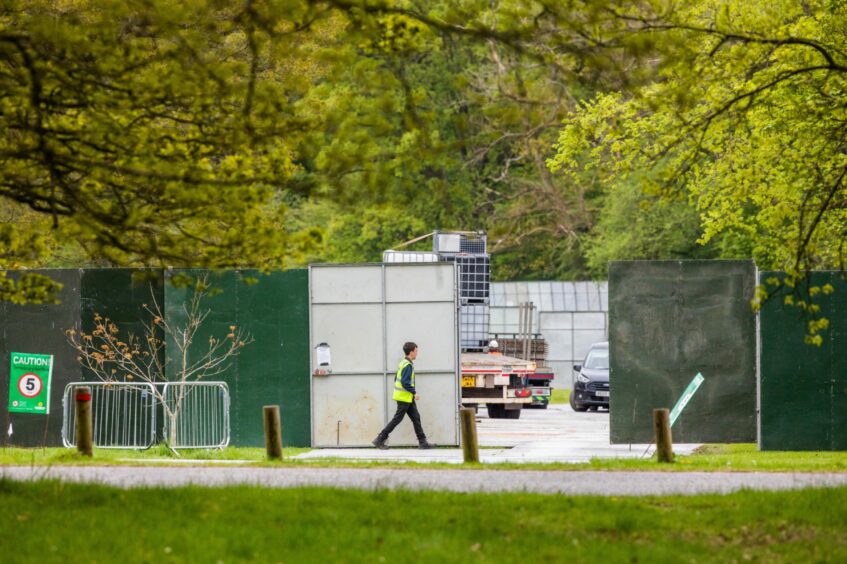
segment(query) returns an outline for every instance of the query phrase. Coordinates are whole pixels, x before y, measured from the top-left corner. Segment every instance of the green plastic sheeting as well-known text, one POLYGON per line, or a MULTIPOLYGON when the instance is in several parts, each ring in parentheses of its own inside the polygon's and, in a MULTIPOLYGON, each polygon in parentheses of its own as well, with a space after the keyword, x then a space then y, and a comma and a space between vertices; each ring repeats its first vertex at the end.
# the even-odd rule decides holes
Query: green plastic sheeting
POLYGON ((652 412, 654 408, 672 408, 696 374, 701 373, 706 379, 674 425, 673 441, 683 443, 715 442, 720 443, 754 442, 756 438, 756 321, 751 305, 756 281, 753 261, 620 261, 609 264, 610 415, 611 443, 650 443, 654 439, 652 412))
MULTIPOLYGON (((847 450, 847 284, 844 280, 846 272, 814 272, 798 285, 799 298, 792 296, 795 302, 801 299, 820 306, 822 316, 829 320, 830 328, 820 333, 824 340, 820 346, 804 343, 809 320, 798 307, 785 304, 785 292, 781 292, 765 302, 761 311, 760 418, 760 449, 765 450, 847 450), (809 287, 822 288, 828 284, 835 290, 831 293, 819 292, 813 299, 808 297, 809 287)), ((767 281, 771 278, 784 279, 784 272, 761 272, 760 283, 771 288, 767 281)))
MULTIPOLYGON (((0 421, 2 425, 0 443, 17 446, 61 446, 62 396, 65 386, 70 382, 96 379, 79 368, 75 352, 67 342, 64 332, 74 327, 88 333, 93 331, 95 314, 109 318, 125 336, 129 332, 142 336, 152 316, 143 308, 158 303, 168 321, 179 321, 185 299, 190 298, 190 291, 165 284, 164 280, 178 274, 202 274, 202 271, 178 271, 155 269, 58 269, 38 271, 64 284, 59 304, 18 306, 0 302, 0 358, 4 367, 0 372, 0 421), (9 373, 9 355, 11 351, 54 355, 49 415, 8 413, 9 373), (14 432, 10 438, 7 433, 10 423, 14 432)), ((202 329, 207 347, 209 335, 227 335, 232 324, 244 327, 255 339, 234 362, 228 371, 213 378, 229 383, 231 398, 231 444, 235 446, 263 446, 262 405, 279 404, 282 410, 283 436, 286 446, 310 446, 310 434, 308 278, 306 269, 264 274, 254 271, 223 271, 211 273, 213 284, 222 292, 208 299, 205 306, 212 310, 202 329)), ((169 368, 173 368, 174 347, 172 343, 165 345, 169 368)), ((195 346, 204 346, 202 337, 195 342, 195 346)))
POLYGON ((132 333, 140 336, 145 334, 144 324, 152 323, 152 316, 145 310, 145 306, 152 310, 157 303, 160 308, 164 308, 164 295, 163 274, 161 270, 153 269, 135 269, 115 268, 113 269, 86 269, 82 271, 80 300, 82 329, 86 333, 91 333, 95 327, 95 315, 107 318, 118 327, 122 334, 132 333))
MULTIPOLYGON (((308 270, 293 270, 263 274, 256 271, 221 271, 175 270, 166 272, 168 277, 185 276, 195 279, 208 275, 208 281, 217 293, 204 299, 204 308, 211 311, 194 343, 194 352, 206 347, 211 336, 220 337, 229 334, 232 324, 248 332, 255 341, 243 348, 228 370, 213 379, 227 381, 232 399, 230 414, 231 426, 231 444, 238 446, 264 446, 262 411, 263 405, 280 405, 284 445, 306 447, 311 444, 310 417, 308 270)), ((185 317, 182 305, 190 300, 193 290, 166 284, 166 318, 169 323, 183 324, 185 317)), ((173 371, 177 363, 171 344, 168 348, 168 368, 173 371)))
POLYGON ((3 315, 2 322, 3 332, 0 343, 5 368, 0 372, 5 379, 0 385, 0 399, 3 416, 3 438, 5 443, 17 446, 62 446, 61 432, 63 415, 62 397, 66 385, 71 382, 96 380, 95 376, 82 369, 76 359, 76 354, 66 340, 65 331, 73 328, 90 334, 95 326, 95 314, 109 319, 123 332, 143 333, 143 323, 151 319, 143 308, 143 304, 151 304, 154 296, 160 304, 164 305, 163 276, 162 270, 148 269, 50 269, 34 271, 48 276, 64 285, 59 295, 60 304, 36 304, 16 305, 5 303, 1 304, 3 315), (49 416, 7 413, 9 351, 49 354, 54 356, 49 416), (9 438, 8 427, 11 422, 13 433, 9 438))
MULTIPOLYGON (((0 443, 20 447, 49 446, 61 446, 62 410, 62 395, 66 384, 80 379, 81 370, 73 350, 66 340, 64 331, 79 325, 81 270, 39 270, 33 271, 47 276, 64 285, 59 294, 60 304, 40 304, 17 305, 0 301, 0 323, 2 327, 0 334, 0 415, 0 443), (17 413, 8 413, 10 357, 11 351, 53 355, 53 365, 49 415, 17 413), (7 434, 11 424, 12 435, 7 434)), ((10 277, 17 278, 17 273, 9 272, 10 277)))

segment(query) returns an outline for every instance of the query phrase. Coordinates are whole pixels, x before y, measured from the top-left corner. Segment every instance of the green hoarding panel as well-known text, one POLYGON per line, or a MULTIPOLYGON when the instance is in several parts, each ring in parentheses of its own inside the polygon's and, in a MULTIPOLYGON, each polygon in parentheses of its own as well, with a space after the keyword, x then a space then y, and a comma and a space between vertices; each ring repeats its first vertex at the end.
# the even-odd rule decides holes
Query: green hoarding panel
MULTIPOLYGON (((165 308, 164 289, 164 275, 162 269, 104 268, 83 269, 81 279, 80 324, 84 333, 91 334, 96 326, 95 316, 107 318, 118 328, 121 339, 128 339, 130 334, 143 343, 154 316, 151 312, 156 310, 157 306, 163 313, 165 308)), ((99 381, 98 377, 83 367, 81 381, 99 381)), ((157 415, 157 436, 161 436, 163 426, 162 409, 157 415)), ((164 339, 164 332, 159 329, 155 331, 157 339, 164 339)), ((160 367, 164 362, 164 349, 160 353, 160 367)), ((126 380, 124 375, 116 375, 119 380, 126 380)), ((156 373, 150 373, 154 382, 157 378, 156 373)))
MULTIPOLYGON (((308 345, 308 277, 306 269, 266 274, 253 271, 224 271, 211 273, 213 284, 223 292, 208 299, 209 316, 193 346, 201 348, 211 335, 226 335, 233 321, 253 335, 255 342, 248 345, 226 373, 213 378, 228 382, 233 402, 231 407, 232 445, 263 445, 261 410, 262 405, 277 404, 282 408, 283 436, 286 446, 310 446, 309 352, 308 345), (244 279, 256 279, 254 284, 247 284, 244 279)), ((10 351, 54 355, 49 415, 2 411, 3 443, 19 446, 61 446, 62 394, 67 383, 96 378, 82 372, 63 332, 76 326, 89 334, 95 327, 94 315, 106 316, 117 325, 122 335, 142 335, 152 316, 143 308, 158 303, 168 321, 179 321, 191 292, 168 285, 166 296, 163 271, 156 269, 59 269, 40 271, 64 284, 59 305, 16 305, 0 302, 0 314, 4 330, 0 336, 4 374, 0 389, 0 405, 9 406, 10 351), (10 438, 7 432, 11 423, 13 432, 10 438)), ((167 368, 172 375, 176 360, 174 343, 167 343, 167 368)), ((178 271, 168 271, 167 277, 173 277, 178 271)))
POLYGON ((288 446, 309 447, 311 442, 309 318, 308 297, 308 270, 302 269, 266 274, 244 271, 243 275, 255 278, 259 282, 249 285, 240 285, 238 290, 240 318, 243 325, 250 330, 255 341, 239 360, 242 393, 239 400, 247 414, 242 419, 242 434, 251 437, 251 444, 258 446, 264 445, 261 405, 280 405, 284 444, 288 446))
MULTIPOLYGON (((182 277, 197 278, 208 277, 207 282, 217 294, 205 297, 201 304, 201 312, 209 312, 194 338, 187 359, 188 364, 196 362, 204 349, 208 349, 210 338, 223 339, 230 332, 229 327, 233 325, 239 326, 236 287, 239 276, 235 271, 170 270, 166 273, 165 296, 165 318, 167 323, 178 331, 185 327, 187 322, 187 308, 193 295, 192 287, 175 287, 172 283, 174 279, 182 277)), ((240 443, 240 407, 238 403, 239 391, 239 357, 234 357, 224 368, 223 373, 204 378, 208 380, 227 382, 232 399, 230 410, 231 444, 238 446, 245 446, 240 443)), ((166 370, 169 380, 178 381, 182 366, 182 357, 178 345, 170 338, 166 343, 166 370)))
MULTIPOLYGON (((168 277, 187 276, 195 279, 208 273, 210 283, 217 293, 204 299, 204 309, 211 310, 191 350, 195 356, 204 345, 208 346, 209 338, 226 336, 233 325, 251 334, 253 339, 230 364, 230 368, 213 379, 227 382, 232 400, 230 417, 231 427, 231 444, 235 446, 264 446, 262 411, 263 405, 280 405, 283 430, 283 441, 286 446, 310 446, 310 434, 308 281, 307 270, 294 270, 264 274, 254 271, 225 271, 175 270, 168 272, 168 277)), ((190 300, 193 290, 167 284, 166 289, 166 317, 169 323, 183 324, 186 317, 182 306, 190 300)), ((174 343, 168 343, 168 370, 174 375, 180 368, 174 343)))
POLYGON ((831 449, 838 451, 847 450, 847 283, 845 279, 847 272, 831 272, 830 278, 834 291, 830 296, 832 306, 828 318, 830 322, 829 336, 824 332, 824 337, 829 339, 831 362, 832 404, 830 408, 832 435, 831 449))
MULTIPOLYGON (((96 326, 96 315, 108 319, 118 328, 120 336, 126 340, 130 334, 142 339, 146 333, 146 325, 151 325, 153 317, 147 308, 154 312, 157 304, 159 308, 164 308, 163 272, 159 269, 106 268, 108 269, 83 269, 81 279, 80 314, 80 325, 84 333, 91 334, 96 326)), ((83 369, 82 380, 97 380, 96 376, 83 369)), ((156 331, 158 338, 162 339, 162 331, 156 331)))
MULTIPOLYGON (((809 320, 798 307, 785 304, 785 293, 781 292, 765 302, 761 311, 760 328, 761 333, 760 396, 760 447, 765 450, 847 450, 847 287, 840 272, 814 272, 798 287, 799 296, 793 296, 793 300, 803 299, 820 307, 822 315, 830 321, 830 329, 821 333, 824 342, 819 346, 804 343, 809 320), (821 292, 813 298, 808 298, 808 288, 815 287, 822 288, 828 284, 835 288, 832 294, 821 292)), ((770 278, 784 279, 784 272, 761 272, 760 283, 772 288, 766 281, 770 278)))
POLYGON ((648 443, 653 440, 652 413, 653 408, 672 408, 696 374, 702 373, 704 382, 673 426, 674 442, 687 443, 714 442, 722 443, 756 442, 756 324, 751 305, 756 282, 754 264, 750 261, 616 261, 609 264, 610 419, 611 443, 648 443))
MULTIPOLYGON (((62 394, 66 384, 80 379, 80 370, 73 350, 67 342, 64 331, 78 325, 80 296, 80 271, 75 269, 36 270, 64 285, 59 296, 60 304, 37 304, 17 305, 4 302, 0 303, 3 330, 0 334, 1 363, 3 368, 0 384, 1 443, 23 447, 46 446, 61 446, 62 410, 62 394), (12 352, 18 352, 53 356, 49 402, 49 414, 10 412, 7 408, 10 403, 10 372, 12 352), (11 425, 12 435, 7 434, 11 425)), ((20 274, 10 272, 8 276, 15 278, 20 274)))
MULTIPOLYGON (((46 416, 4 412, 3 433, 7 443, 19 446, 61 446, 62 410, 62 395, 67 384, 76 381, 96 379, 93 375, 84 372, 76 360, 77 355, 66 340, 65 331, 74 328, 90 333, 94 326, 94 315, 99 314, 114 321, 124 335, 128 332, 143 333, 143 322, 150 319, 141 306, 151 303, 150 284, 151 280, 158 300, 163 304, 162 274, 159 270, 117 269, 57 269, 37 271, 65 284, 59 296, 60 303, 47 305, 31 304, 22 305, 2 304, 4 330, 0 342, 4 366, 9 367, 10 351, 53 355, 52 382, 50 392, 50 415, 46 416), (11 438, 7 435, 10 422, 13 432, 11 438)), ((8 404, 9 385, 3 384, 0 393, 0 403, 8 404)))
POLYGON ((145 305, 152 310, 155 304, 164 309, 164 291, 162 270, 156 269, 143 269, 111 268, 109 269, 83 269, 81 284, 80 316, 82 328, 85 333, 91 333, 95 326, 95 315, 110 319, 118 328, 122 335, 133 334, 140 337, 145 334, 145 323, 149 324, 153 318, 145 309, 145 305))

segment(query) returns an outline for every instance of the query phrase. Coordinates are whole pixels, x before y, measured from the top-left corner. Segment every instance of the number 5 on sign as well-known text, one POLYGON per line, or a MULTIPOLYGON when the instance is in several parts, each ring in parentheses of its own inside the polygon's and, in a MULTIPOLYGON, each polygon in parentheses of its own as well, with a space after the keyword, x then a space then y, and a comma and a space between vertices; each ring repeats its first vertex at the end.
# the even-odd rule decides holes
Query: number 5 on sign
POLYGON ((9 399, 8 412, 25 413, 49 414, 50 402, 50 385, 53 359, 52 355, 22 353, 12 352, 11 357, 9 399))
POLYGON ((18 389, 21 394, 22 395, 28 398, 33 398, 38 396, 43 386, 40 378, 37 374, 31 373, 27 373, 20 377, 18 384, 18 389))

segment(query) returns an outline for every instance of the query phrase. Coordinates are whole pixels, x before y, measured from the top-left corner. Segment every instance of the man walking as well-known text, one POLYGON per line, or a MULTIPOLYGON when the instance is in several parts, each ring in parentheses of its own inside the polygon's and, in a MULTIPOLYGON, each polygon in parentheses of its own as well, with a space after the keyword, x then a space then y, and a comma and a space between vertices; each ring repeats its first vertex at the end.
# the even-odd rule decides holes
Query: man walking
POLYGON ((389 435, 407 414, 412 421, 419 444, 419 448, 428 449, 434 447, 427 440, 421 424, 420 415, 415 402, 420 397, 415 388, 415 375, 413 363, 417 356, 418 346, 413 342, 406 342, 403 347, 405 357, 400 363, 395 375, 393 399, 397 402, 397 410, 393 418, 372 442, 377 448, 384 449, 389 448, 385 443, 389 435))

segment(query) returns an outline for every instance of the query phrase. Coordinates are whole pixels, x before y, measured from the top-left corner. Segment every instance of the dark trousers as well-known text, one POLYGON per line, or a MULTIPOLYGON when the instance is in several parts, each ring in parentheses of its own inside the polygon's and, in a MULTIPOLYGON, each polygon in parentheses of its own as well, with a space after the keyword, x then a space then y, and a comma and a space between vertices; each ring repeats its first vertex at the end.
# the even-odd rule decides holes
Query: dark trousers
POLYGON ((377 438, 380 442, 384 442, 395 428, 403 419, 405 415, 408 415, 413 424, 418 441, 422 443, 426 441, 426 436, 422 427, 420 415, 414 400, 410 403, 397 401, 397 411, 392 419, 380 433, 377 438))

